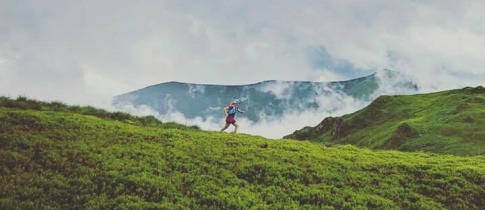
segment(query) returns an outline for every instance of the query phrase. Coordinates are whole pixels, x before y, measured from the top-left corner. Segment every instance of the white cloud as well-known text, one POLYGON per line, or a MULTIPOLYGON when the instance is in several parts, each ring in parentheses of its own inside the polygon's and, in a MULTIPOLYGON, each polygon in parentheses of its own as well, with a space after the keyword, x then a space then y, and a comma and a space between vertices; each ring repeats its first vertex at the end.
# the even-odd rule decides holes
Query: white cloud
POLYGON ((261 86, 261 90, 260 91, 273 94, 277 99, 286 99, 290 98, 293 93, 291 91, 291 86, 293 86, 293 84, 292 82, 282 81, 270 81, 272 82, 265 83, 264 86, 261 86))
POLYGON ((343 81, 348 80, 350 79, 345 76, 344 76, 338 72, 333 71, 328 69, 329 68, 322 68, 317 71, 313 71, 310 75, 308 79, 310 81, 330 82, 337 81, 343 81))
POLYGON ((189 87, 188 94, 190 94, 193 98, 195 93, 202 93, 202 95, 205 91, 205 86, 198 84, 188 84, 189 87))

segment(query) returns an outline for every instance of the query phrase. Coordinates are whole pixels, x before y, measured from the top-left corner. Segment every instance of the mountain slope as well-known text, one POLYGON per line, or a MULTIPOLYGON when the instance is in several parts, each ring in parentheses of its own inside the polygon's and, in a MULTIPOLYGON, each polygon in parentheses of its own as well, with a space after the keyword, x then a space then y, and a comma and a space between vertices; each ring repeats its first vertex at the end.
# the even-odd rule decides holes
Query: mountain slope
POLYGON ((255 123, 267 117, 272 118, 282 117, 284 113, 296 113, 320 108, 319 98, 324 98, 334 94, 341 94, 361 100, 371 100, 379 86, 380 80, 392 81, 394 86, 410 91, 416 91, 416 85, 409 80, 396 80, 403 75, 386 69, 379 77, 375 74, 352 80, 340 82, 329 82, 283 81, 266 81, 254 84, 232 86, 196 84, 173 82, 158 84, 114 97, 113 105, 121 109, 128 105, 137 107, 148 106, 162 115, 174 112, 181 112, 186 118, 193 119, 199 117, 204 120, 211 117, 217 119, 221 118, 222 108, 228 104, 231 99, 238 98, 242 101, 241 107, 248 112, 243 116, 255 123))
POLYGON ((376 152, 351 146, 328 147, 308 142, 289 140, 276 141, 243 134, 234 135, 216 132, 206 132, 191 128, 171 126, 160 123, 136 123, 142 119, 126 116, 130 120, 106 117, 111 115, 105 111, 82 107, 73 108, 57 103, 44 103, 23 99, 17 101, 0 97, 0 209, 234 209, 426 209, 479 209, 485 206, 485 160, 483 156, 469 157, 384 151, 376 152))
POLYGON ((427 151, 431 152, 466 155, 485 154, 485 88, 481 87, 469 88, 416 95, 382 96, 378 98, 365 108, 354 113, 338 117, 325 118, 320 124, 314 127, 307 127, 297 131, 283 138, 301 139, 323 142, 330 142, 342 144, 350 144, 367 147, 374 149, 395 149, 405 151, 427 151))

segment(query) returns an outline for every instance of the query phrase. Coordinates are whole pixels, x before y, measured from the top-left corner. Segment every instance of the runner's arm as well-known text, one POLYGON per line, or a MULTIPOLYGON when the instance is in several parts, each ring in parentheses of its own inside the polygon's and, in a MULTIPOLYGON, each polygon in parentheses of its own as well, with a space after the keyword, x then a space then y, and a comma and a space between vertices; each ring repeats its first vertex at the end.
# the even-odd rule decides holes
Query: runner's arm
POLYGON ((224 116, 225 116, 229 115, 227 113, 227 111, 229 107, 227 106, 223 108, 224 116))

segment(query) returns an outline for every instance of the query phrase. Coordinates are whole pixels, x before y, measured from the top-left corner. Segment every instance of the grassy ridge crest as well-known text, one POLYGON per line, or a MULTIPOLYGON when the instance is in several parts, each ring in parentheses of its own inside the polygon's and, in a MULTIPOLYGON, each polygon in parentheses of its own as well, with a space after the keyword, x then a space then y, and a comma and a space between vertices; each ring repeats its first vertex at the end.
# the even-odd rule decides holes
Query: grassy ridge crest
POLYGON ((485 154, 485 130, 483 126, 485 122, 485 88, 480 86, 475 88, 469 87, 455 90, 451 90, 425 94, 409 95, 380 96, 368 106, 356 112, 339 117, 330 117, 325 119, 317 126, 304 128, 284 137, 284 138, 297 139, 340 144, 348 144, 375 149, 391 149, 403 151, 420 151, 460 155, 474 155, 485 154))
MULTIPOLYGON (((420 153, 406 153, 394 151, 373 151, 348 145, 328 147, 307 141, 283 140, 276 141, 250 135, 209 132, 183 127, 163 127, 163 124, 149 125, 76 112, 54 111, 44 107, 38 109, 7 107, 1 104, 0 113, 0 209, 241 209, 457 209, 479 209, 485 205, 485 156, 465 157, 420 153)), ((24 102, 2 98, 12 104, 24 102)))
POLYGON ((22 96, 17 97, 16 99, 12 99, 8 97, 0 96, 0 107, 17 109, 22 110, 51 111, 56 112, 69 113, 93 116, 104 119, 113 120, 135 125, 148 126, 155 126, 163 128, 193 129, 200 129, 196 126, 187 126, 181 125, 177 123, 169 122, 164 123, 159 120, 153 116, 145 116, 141 117, 132 115, 127 113, 118 111, 116 112, 110 112, 103 109, 98 108, 90 106, 67 105, 62 102, 58 101, 45 102, 32 99, 22 96))

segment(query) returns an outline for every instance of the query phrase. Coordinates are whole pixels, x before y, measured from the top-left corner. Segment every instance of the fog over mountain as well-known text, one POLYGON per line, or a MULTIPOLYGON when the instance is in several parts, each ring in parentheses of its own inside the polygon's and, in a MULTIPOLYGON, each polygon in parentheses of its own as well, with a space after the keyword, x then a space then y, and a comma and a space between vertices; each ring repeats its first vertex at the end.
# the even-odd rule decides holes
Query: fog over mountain
MULTIPOLYGON (((219 86, 246 86, 251 88, 222 96, 218 99, 202 100, 203 109, 190 114, 184 106, 171 99, 172 111, 166 112, 155 107, 134 104, 123 106, 123 110, 141 114, 154 114, 165 120, 201 124, 205 128, 216 130, 222 126, 217 109, 233 97, 244 99, 242 107, 248 109, 247 116, 240 116, 241 132, 256 133, 279 137, 304 125, 314 125, 326 116, 347 113, 367 104, 366 100, 345 94, 337 88, 320 84, 329 84, 333 81, 347 81, 366 76, 383 69, 390 69, 409 75, 422 93, 481 85, 485 85, 485 1, 479 0, 460 1, 444 0, 410 1, 384 1, 380 0, 346 1, 329 0, 307 1, 270 0, 266 1, 180 1, 160 0, 130 1, 126 0, 80 1, 45 0, 1 0, 0 5, 0 95, 11 97, 23 96, 46 101, 59 101, 74 105, 88 105, 112 110, 112 98, 153 85, 174 82, 191 85, 194 97, 201 97, 199 90, 209 91, 214 86, 201 86, 195 84, 207 84, 219 86), (254 93, 265 98, 243 98, 254 93), (263 106, 265 100, 272 100, 272 105, 263 106), (303 94, 305 88, 313 89, 303 94), (310 94, 320 96, 311 99, 310 94)), ((402 89, 395 90, 394 81, 381 79, 379 88, 372 95, 401 93, 402 89)), ((181 89, 179 93, 186 97, 185 92, 181 89)))
POLYGON ((218 85, 196 84, 176 82, 169 82, 151 86, 114 97, 113 105, 118 109, 136 114, 151 114, 165 121, 175 121, 181 123, 197 125, 204 129, 217 130, 225 122, 222 110, 231 100, 236 98, 241 101, 240 107, 245 111, 245 115, 239 114, 237 118, 242 127, 241 132, 263 135, 267 137, 278 138, 287 133, 313 123, 321 121, 325 116, 348 113, 364 106, 381 94, 403 94, 414 93, 418 91, 417 85, 408 76, 389 70, 384 70, 371 75, 347 81, 333 82, 285 81, 265 81, 254 84, 229 86, 225 85, 218 85))

